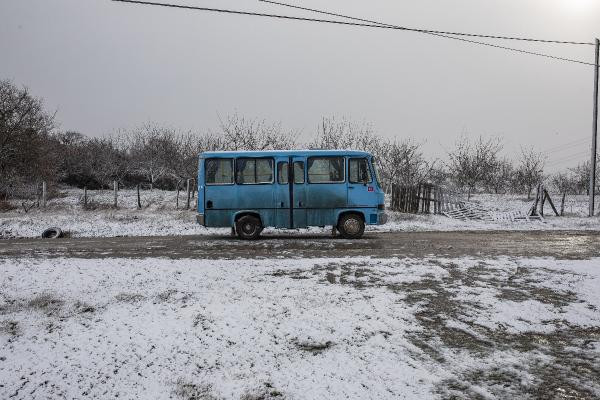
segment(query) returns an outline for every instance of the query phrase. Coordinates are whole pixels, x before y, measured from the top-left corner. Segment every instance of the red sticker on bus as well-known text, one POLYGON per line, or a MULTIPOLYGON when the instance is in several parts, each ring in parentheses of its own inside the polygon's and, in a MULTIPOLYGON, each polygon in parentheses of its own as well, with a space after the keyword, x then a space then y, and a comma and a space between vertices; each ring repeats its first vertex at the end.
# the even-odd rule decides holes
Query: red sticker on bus
POLYGON ((373 192, 374 190, 374 188, 370 186, 368 188, 368 192, 373 192))

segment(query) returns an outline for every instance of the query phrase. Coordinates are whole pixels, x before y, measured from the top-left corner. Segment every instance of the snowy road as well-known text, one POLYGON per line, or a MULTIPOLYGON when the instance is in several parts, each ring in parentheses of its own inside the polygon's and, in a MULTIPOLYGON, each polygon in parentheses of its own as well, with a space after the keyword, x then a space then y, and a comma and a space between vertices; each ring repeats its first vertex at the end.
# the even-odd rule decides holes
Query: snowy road
POLYGON ((257 242, 244 242, 223 236, 40 240, 26 239, 0 241, 0 399, 229 399, 235 400, 451 398, 600 399, 600 234, 585 232, 424 232, 418 233, 371 233, 363 240, 349 241, 321 236, 271 236, 257 242))
POLYGON ((361 258, 230 260, 214 260, 30 258, 0 259, 0 398, 5 399, 232 399, 236 400, 267 399, 528 398, 585 399, 600 398, 600 260, 559 260, 544 258, 361 258))
POLYGON ((578 231, 542 231, 412 232, 369 233, 361 240, 345 240, 324 235, 311 235, 289 232, 284 235, 268 234, 260 240, 249 242, 236 239, 226 235, 218 236, 172 236, 150 237, 84 238, 61 239, 57 240, 23 239, 0 240, 0 257, 13 257, 26 256, 44 257, 111 258, 116 257, 139 258, 150 257, 224 259, 249 258, 312 258, 369 256, 382 258, 411 256, 420 257, 433 255, 450 257, 469 256, 504 256, 549 257, 579 259, 600 256, 600 232, 578 231))

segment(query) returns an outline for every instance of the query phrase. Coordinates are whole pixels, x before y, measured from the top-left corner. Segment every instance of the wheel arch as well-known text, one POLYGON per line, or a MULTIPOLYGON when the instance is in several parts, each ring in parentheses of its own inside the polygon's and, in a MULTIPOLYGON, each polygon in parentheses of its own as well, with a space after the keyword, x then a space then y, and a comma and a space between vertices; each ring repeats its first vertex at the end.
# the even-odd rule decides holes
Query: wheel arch
POLYGON ((346 209, 338 211, 335 221, 336 221, 336 227, 339 223, 341 218, 346 215, 351 214, 355 214, 359 216, 366 225, 366 219, 363 211, 362 210, 354 209, 346 209))
POLYGON ((231 222, 232 227, 236 228, 235 227, 235 225, 238 220, 244 216, 250 215, 255 217, 259 219, 260 223, 264 226, 263 218, 261 217, 260 212, 259 212, 255 210, 240 210, 233 214, 231 222))

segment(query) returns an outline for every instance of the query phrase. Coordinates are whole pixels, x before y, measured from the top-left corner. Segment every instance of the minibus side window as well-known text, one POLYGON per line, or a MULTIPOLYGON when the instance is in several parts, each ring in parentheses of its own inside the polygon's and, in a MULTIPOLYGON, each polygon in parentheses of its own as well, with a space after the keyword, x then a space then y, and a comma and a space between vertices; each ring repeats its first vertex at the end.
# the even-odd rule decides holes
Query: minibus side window
POLYGON ((372 180, 368 164, 368 160, 365 158, 350 158, 349 161, 349 183, 371 183, 372 180))
MULTIPOLYGON (((294 161, 294 184, 304 184, 304 162, 300 161, 294 161)), ((278 165, 278 184, 288 184, 288 162, 279 162, 278 165)))
POLYGON ((233 184, 233 159, 229 158, 213 158, 205 160, 205 185, 214 185, 233 184))
POLYGON ((337 183, 345 181, 344 166, 344 157, 308 157, 308 183, 337 183))
POLYGON ((239 184, 258 184, 273 183, 273 159, 267 158, 238 158, 236 162, 236 182, 239 184))

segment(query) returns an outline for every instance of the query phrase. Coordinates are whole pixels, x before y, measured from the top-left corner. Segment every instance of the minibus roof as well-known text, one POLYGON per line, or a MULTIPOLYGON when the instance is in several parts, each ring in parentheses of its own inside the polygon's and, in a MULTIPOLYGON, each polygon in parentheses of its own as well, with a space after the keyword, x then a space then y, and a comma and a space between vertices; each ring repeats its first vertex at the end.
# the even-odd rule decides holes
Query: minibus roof
POLYGON ((364 151, 350 150, 265 150, 263 151, 214 151, 204 152, 200 154, 200 158, 209 158, 213 157, 217 158, 224 157, 222 158, 231 157, 253 157, 298 156, 361 156, 363 157, 372 155, 364 151))

